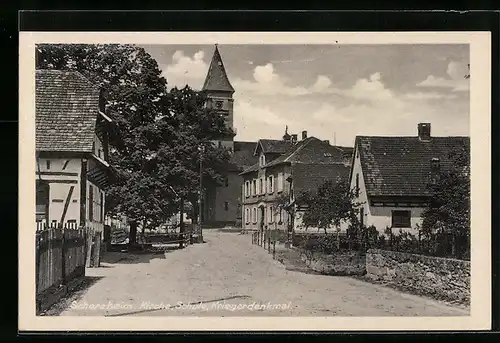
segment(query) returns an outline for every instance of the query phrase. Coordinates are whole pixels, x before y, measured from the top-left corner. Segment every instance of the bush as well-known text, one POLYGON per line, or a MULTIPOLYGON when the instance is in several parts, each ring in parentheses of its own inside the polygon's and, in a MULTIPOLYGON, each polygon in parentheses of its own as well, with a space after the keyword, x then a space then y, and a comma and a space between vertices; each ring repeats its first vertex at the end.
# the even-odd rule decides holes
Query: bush
POLYGON ((324 234, 322 233, 315 233, 293 234, 292 239, 293 245, 309 251, 315 251, 330 254, 334 253, 340 250, 349 250, 364 251, 375 248, 385 250, 439 257, 455 258, 465 260, 470 260, 470 246, 468 236, 457 236, 453 237, 448 233, 444 233, 434 234, 430 236, 423 234, 417 226, 418 235, 400 230, 396 232, 387 227, 384 234, 380 234, 374 226, 358 228, 350 227, 347 233, 343 233, 337 239, 337 234, 333 233, 324 234), (455 245, 454 249, 451 247, 455 245))

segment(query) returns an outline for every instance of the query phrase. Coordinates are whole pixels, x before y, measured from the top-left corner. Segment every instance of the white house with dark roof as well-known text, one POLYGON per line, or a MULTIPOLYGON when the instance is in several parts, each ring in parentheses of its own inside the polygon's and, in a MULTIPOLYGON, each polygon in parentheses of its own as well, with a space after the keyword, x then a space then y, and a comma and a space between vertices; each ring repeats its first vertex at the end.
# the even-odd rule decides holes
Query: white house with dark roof
POLYGON ((36 175, 36 219, 38 223, 72 225, 90 227, 99 232, 103 232, 105 211, 105 190, 111 175, 110 166, 108 162, 108 126, 111 120, 105 113, 105 103, 102 91, 77 71, 36 70, 36 77, 36 175))
POLYGON ((449 155, 456 146, 464 146, 469 150, 470 142, 469 137, 431 137, 431 123, 419 123, 418 128, 418 135, 403 137, 357 136, 355 140, 354 154, 350 176, 351 189, 357 190, 358 201, 362 203, 359 214, 361 223, 367 226, 374 225, 380 233, 384 233, 386 228, 400 229, 414 233, 416 225, 421 225, 422 220, 421 215, 428 205, 430 194, 427 186, 433 177, 449 168, 452 162, 449 155))

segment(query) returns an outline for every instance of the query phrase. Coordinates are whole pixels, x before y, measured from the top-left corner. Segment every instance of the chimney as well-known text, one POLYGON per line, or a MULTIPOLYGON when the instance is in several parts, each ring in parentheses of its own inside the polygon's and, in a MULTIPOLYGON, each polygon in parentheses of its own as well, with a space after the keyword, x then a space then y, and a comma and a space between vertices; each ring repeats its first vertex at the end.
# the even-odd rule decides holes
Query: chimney
POLYGON ((297 136, 297 134, 293 134, 292 133, 291 138, 292 143, 296 143, 297 141, 298 134, 297 136))
POLYGON ((305 131, 302 131, 302 140, 306 139, 307 137, 307 131, 303 130, 305 131))
POLYGON ((431 137, 431 124, 429 123, 419 123, 418 126, 418 136, 420 141, 430 141, 431 137))

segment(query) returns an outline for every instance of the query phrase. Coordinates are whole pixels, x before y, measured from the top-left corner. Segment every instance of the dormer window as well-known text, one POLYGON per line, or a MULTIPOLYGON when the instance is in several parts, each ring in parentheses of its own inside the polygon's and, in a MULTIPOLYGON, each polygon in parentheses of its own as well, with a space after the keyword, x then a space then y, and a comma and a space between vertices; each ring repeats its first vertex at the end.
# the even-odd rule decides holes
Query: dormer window
POLYGON ((432 158, 431 161, 431 170, 434 171, 438 171, 440 168, 440 159, 438 158, 432 158))
POLYGON ((261 167, 265 165, 265 155, 262 154, 260 157, 260 165, 261 167))

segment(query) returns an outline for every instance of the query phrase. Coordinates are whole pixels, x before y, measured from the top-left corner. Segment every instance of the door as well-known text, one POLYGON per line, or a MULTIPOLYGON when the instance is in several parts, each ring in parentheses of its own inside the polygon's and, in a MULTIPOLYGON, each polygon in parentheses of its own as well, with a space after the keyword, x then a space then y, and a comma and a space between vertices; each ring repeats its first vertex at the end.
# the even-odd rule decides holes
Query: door
POLYGON ((262 205, 260 208, 260 230, 263 231, 264 229, 265 211, 264 213, 265 209, 262 205))

